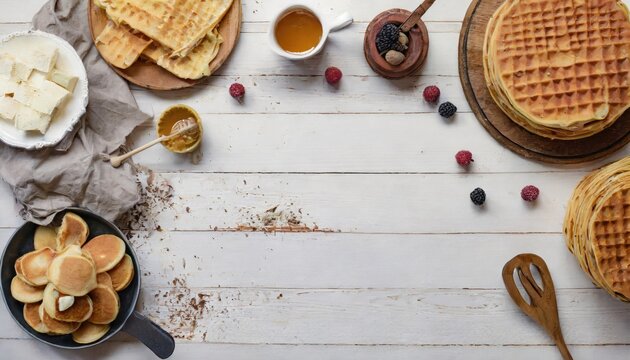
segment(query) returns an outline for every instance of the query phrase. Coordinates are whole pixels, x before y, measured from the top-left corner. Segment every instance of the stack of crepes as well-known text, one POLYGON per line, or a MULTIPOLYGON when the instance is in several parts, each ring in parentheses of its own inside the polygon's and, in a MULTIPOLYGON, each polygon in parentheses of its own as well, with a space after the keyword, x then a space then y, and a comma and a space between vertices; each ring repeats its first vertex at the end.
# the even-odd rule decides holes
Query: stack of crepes
POLYGON ((564 225, 564 231, 569 250, 574 254, 583 270, 588 274, 596 285, 606 290, 613 296, 623 301, 630 301, 630 156, 606 166, 591 173, 582 180, 575 190, 569 203, 564 225))
POLYGON ((488 23, 483 51, 484 74, 490 93, 501 110, 516 123, 532 133, 552 139, 569 140, 589 137, 611 126, 630 106, 630 23, 628 8, 620 0, 507 0, 498 9, 488 23))
POLYGON ((217 55, 223 39, 218 31, 218 25, 232 5, 233 0, 94 0, 95 5, 103 9, 110 20, 95 42, 102 56, 111 64, 122 69, 128 68, 141 57, 153 62, 179 77, 186 79, 197 79, 211 74, 210 64, 217 55))

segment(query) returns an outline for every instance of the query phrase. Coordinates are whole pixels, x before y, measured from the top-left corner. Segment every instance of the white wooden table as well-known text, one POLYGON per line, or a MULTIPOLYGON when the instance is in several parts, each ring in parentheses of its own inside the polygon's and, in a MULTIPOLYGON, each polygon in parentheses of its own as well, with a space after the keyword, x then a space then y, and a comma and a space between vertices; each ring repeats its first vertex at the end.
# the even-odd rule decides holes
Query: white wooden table
MULTIPOLYGON (((230 62, 207 82, 191 90, 162 93, 134 89, 140 107, 156 115, 173 103, 187 103, 201 112, 206 130, 202 158, 194 165, 189 158, 175 156, 156 146, 136 160, 154 171, 156 182, 167 181, 173 186, 173 197, 166 201, 150 197, 150 210, 160 231, 136 231, 132 240, 143 266, 141 310, 177 337, 175 359, 560 359, 547 336, 514 306, 504 290, 499 273, 504 263, 519 252, 534 252, 546 258, 555 281, 565 337, 576 359, 627 359, 630 351, 630 307, 594 288, 565 247, 561 229, 565 205, 577 181, 600 163, 577 167, 548 166, 527 161, 502 148, 480 126, 467 106, 458 78, 457 49, 460 26, 470 0, 439 0, 426 15, 431 40, 428 61, 418 76, 391 82, 375 75, 364 60, 362 50, 363 33, 371 17, 390 7, 414 8, 419 0, 319 0, 320 8, 332 15, 349 10, 357 22, 346 30, 332 35, 322 55, 303 63, 290 63, 272 54, 265 44, 268 21, 281 1, 244 0, 243 34, 230 62), (428 84, 440 85, 443 100, 451 100, 461 109, 454 121, 444 121, 421 98, 421 90, 428 84), (462 172, 452 157, 459 149, 470 149, 476 158, 471 173, 462 172), (535 183, 543 191, 536 206, 527 206, 519 197, 521 187, 535 183), (333 91, 321 75, 330 64, 344 71, 341 88, 333 91), (228 85, 237 80, 247 87, 246 103, 239 105, 227 94, 228 85), (485 189, 489 198, 484 211, 474 207, 467 196, 477 185, 485 189), (286 232, 287 227, 308 232, 286 232)), ((123 334, 94 349, 80 352, 58 351, 28 338, 4 310, 0 311, 0 359, 71 358, 150 359, 154 357, 142 344, 123 334)), ((26 29, 43 0, 0 0, 0 34, 26 29)), ((0 237, 2 245, 21 220, 15 215, 11 192, 4 184, 0 189, 0 237)), ((133 135, 135 145, 150 139, 155 135, 149 124, 133 135)), ((607 160, 630 154, 627 148, 607 160)))

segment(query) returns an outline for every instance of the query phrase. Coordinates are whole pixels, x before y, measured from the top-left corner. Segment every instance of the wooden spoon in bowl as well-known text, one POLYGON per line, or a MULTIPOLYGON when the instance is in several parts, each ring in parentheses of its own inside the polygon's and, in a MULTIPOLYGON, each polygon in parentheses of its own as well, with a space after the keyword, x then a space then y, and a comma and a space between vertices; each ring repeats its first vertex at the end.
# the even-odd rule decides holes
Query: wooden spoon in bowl
POLYGON ((111 157, 109 160, 113 167, 117 168, 126 160, 136 154, 162 142, 174 139, 185 134, 193 134, 199 130, 199 126, 194 118, 191 117, 177 121, 173 126, 169 135, 164 135, 142 146, 119 156, 111 157))

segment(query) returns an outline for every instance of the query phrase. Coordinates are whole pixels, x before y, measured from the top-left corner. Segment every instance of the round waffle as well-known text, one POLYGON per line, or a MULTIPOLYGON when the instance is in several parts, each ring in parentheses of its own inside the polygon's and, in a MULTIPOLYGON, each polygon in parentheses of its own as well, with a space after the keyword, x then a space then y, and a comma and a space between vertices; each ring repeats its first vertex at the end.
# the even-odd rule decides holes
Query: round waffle
POLYGON ((95 324, 108 324, 115 320, 118 314, 120 306, 120 301, 118 295, 111 286, 99 284, 95 289, 91 291, 89 295, 93 302, 93 312, 88 321, 95 324))
POLYGON ((64 215, 61 226, 58 230, 56 239, 57 251, 61 251, 70 245, 75 245, 82 246, 87 239, 89 232, 89 228, 86 222, 79 216, 69 212, 64 215))
POLYGON ((630 156, 619 161, 595 171, 584 178, 576 188, 569 203, 564 225, 564 231, 569 249, 575 256, 583 269, 591 278, 595 284, 606 290, 615 297, 624 301, 630 301, 630 156))
POLYGON ((83 250, 88 252, 94 260, 96 267, 97 273, 101 273, 110 270, 119 263, 125 254, 126 245, 123 240, 114 235, 107 234, 98 236, 92 239, 83 246, 83 250))
POLYGON ((103 337, 110 329, 110 325, 105 325, 93 324, 88 322, 84 322, 76 331, 72 333, 72 337, 74 341, 80 344, 88 344, 96 341, 103 337))
POLYGON ((44 305, 41 304, 38 310, 40 318, 42 323, 46 328, 48 333, 54 335, 64 335, 69 334, 75 331, 80 327, 80 323, 76 322, 65 322, 53 319, 54 318, 50 317, 44 309, 44 305))
POLYGON ((26 254, 19 258, 16 262, 16 272, 20 278, 28 284, 34 286, 42 286, 48 283, 47 272, 49 266, 55 256, 55 252, 49 248, 41 248, 43 249, 33 251, 26 254))
POLYGON ((96 269, 93 261, 89 254, 76 245, 72 245, 68 247, 51 262, 48 271, 48 279, 59 291, 72 296, 82 296, 86 294, 96 287, 96 269))
POLYGON ((489 90, 497 105, 516 123, 531 132, 549 138, 566 140, 583 138, 596 134, 613 124, 630 105, 630 63, 627 59, 630 52, 630 24, 627 7, 617 0, 588 0, 577 2, 570 0, 507 0, 495 13, 488 24, 484 46, 484 73, 489 90))
POLYGON ((41 306, 41 301, 36 303, 28 303, 24 304, 23 311, 23 315, 26 322, 31 328, 40 333, 48 333, 49 331, 42 321, 39 314, 39 310, 41 306))
POLYGON ((52 249, 56 249, 57 245, 56 244, 57 231, 54 227, 44 226, 38 226, 35 232, 34 237, 34 247, 36 251, 43 248, 48 247, 52 249))
POLYGON ((23 281, 16 275, 11 282, 11 294, 14 299, 23 303, 35 303, 41 301, 43 298, 43 287, 35 287, 28 284, 23 281))
POLYGON ((49 316, 57 320, 67 322, 82 322, 87 320, 91 316, 93 309, 92 301, 88 296, 74 297, 74 302, 70 307, 62 311, 60 310, 59 301, 60 297, 67 296, 56 290, 53 284, 49 283, 44 290, 43 301, 44 309, 49 316))
POLYGON ((129 255, 125 254, 122 260, 112 269, 108 273, 111 278, 111 282, 114 289, 119 292, 123 290, 130 284, 132 280, 134 275, 134 271, 132 259, 129 255))

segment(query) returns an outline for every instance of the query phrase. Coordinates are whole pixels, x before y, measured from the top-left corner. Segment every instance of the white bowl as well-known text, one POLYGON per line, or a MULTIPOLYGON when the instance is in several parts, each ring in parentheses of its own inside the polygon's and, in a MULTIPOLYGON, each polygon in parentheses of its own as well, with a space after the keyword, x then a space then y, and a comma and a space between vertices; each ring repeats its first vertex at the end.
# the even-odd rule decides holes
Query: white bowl
POLYGON ((353 23, 353 17, 347 12, 342 14, 331 22, 318 10, 306 0, 301 2, 291 3, 278 12, 271 22, 268 32, 268 39, 271 49, 277 54, 291 60, 301 60, 313 57, 319 53, 323 48, 330 33, 340 30, 353 23), (319 43, 311 50, 301 53, 296 53, 288 52, 281 48, 277 41, 275 34, 275 29, 279 20, 286 14, 291 11, 300 9, 305 10, 315 15, 322 25, 322 35, 319 43))
POLYGON ((86 72, 83 62, 73 47, 65 40, 55 35, 37 30, 31 30, 9 34, 0 39, 0 54, 6 52, 10 53, 13 48, 27 42, 31 47, 43 42, 55 44, 59 51, 56 67, 63 72, 78 77, 77 83, 71 97, 58 108, 45 135, 35 131, 25 132, 16 128, 10 123, 0 120, 0 140, 10 146, 32 150, 53 146, 60 142, 74 127, 85 113, 88 102, 88 81, 86 72))

